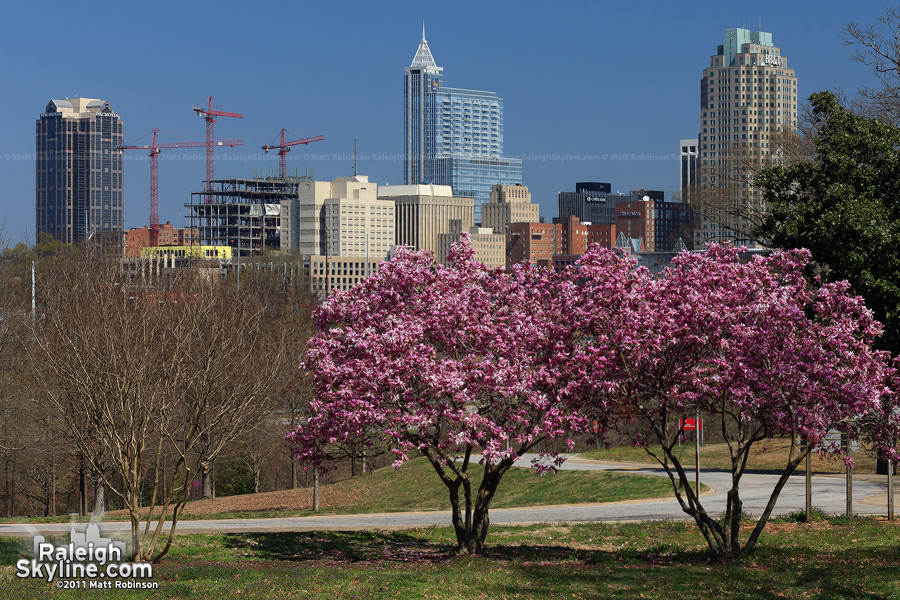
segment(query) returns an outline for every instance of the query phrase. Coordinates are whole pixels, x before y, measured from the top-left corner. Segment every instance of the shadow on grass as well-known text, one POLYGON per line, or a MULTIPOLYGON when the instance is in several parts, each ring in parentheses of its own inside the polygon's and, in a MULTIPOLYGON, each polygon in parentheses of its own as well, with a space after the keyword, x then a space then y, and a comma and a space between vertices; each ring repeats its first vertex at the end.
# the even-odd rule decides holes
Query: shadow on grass
POLYGON ((28 552, 30 557, 31 543, 31 539, 26 540, 22 538, 6 537, 0 537, 0 565, 13 565, 18 559, 22 557, 24 552, 28 552))
POLYGON ((283 563, 308 562, 310 566, 337 567, 355 564, 396 565, 405 575, 395 571, 393 576, 412 580, 424 576, 414 566, 440 565, 452 572, 503 569, 510 578, 495 581, 491 594, 520 593, 563 593, 572 588, 594 589, 602 597, 619 597, 618 590, 649 590, 664 585, 672 591, 670 598, 692 597, 757 598, 797 595, 800 589, 810 598, 890 598, 896 593, 896 575, 900 560, 896 547, 820 547, 808 540, 792 546, 761 546, 754 552, 724 559, 703 551, 686 549, 657 540, 636 547, 611 550, 532 543, 491 543, 481 557, 459 556, 454 543, 436 541, 426 532, 284 532, 231 534, 222 538, 229 547, 243 551, 249 558, 283 563))
MULTIPOLYGON (((259 560, 296 561, 381 562, 445 562, 464 557, 458 553, 455 543, 434 542, 427 537, 405 532, 351 531, 347 532, 274 532, 229 534, 224 536, 225 543, 231 548, 238 549, 259 560)), ((676 557, 679 562, 691 564, 707 564, 711 558, 707 552, 682 551, 664 544, 658 544, 642 549, 610 551, 570 547, 562 545, 518 544, 488 544, 481 558, 489 560, 528 564, 543 563, 594 565, 624 561, 647 564, 666 564, 676 557)))
POLYGON ((253 557, 264 560, 305 561, 370 562, 376 561, 399 562, 447 562, 456 554, 454 546, 430 543, 427 539, 403 532, 371 532, 367 531, 333 532, 284 532, 228 534, 223 538, 230 547, 243 550, 253 557))

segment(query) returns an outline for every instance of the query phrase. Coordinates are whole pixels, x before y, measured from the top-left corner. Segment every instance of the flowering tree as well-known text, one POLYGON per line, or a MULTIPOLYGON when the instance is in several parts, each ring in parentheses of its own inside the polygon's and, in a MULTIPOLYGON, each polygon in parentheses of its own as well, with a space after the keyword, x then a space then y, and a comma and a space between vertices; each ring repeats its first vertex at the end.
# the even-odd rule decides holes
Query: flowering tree
POLYGON ((491 273, 475 259, 466 235, 450 254, 451 267, 435 265, 430 254, 402 249, 374 275, 345 292, 334 294, 314 316, 320 332, 309 343, 305 367, 311 372, 317 393, 309 418, 291 436, 300 462, 326 467, 336 459, 334 448, 358 444, 361 440, 390 448, 398 469, 413 451, 423 452, 448 490, 459 551, 480 554, 489 528, 488 508, 500 481, 515 460, 543 440, 564 438, 568 431, 583 430, 587 424, 559 399, 552 358, 559 350, 559 336, 566 330, 559 320, 560 296, 572 287, 556 284, 550 271, 525 266, 491 273), (469 469, 479 453, 484 470, 480 481, 474 481, 469 469))
MULTIPOLYGON (((854 421, 881 415, 887 371, 886 356, 870 347, 881 328, 859 297, 850 294, 846 283, 809 286, 802 274, 810 255, 805 251, 782 252, 743 263, 736 248, 711 244, 705 253, 679 255, 674 266, 656 279, 613 252, 592 250, 581 261, 580 301, 572 308, 583 342, 570 361, 570 387, 566 390, 583 411, 594 411, 600 419, 636 421, 643 426, 633 440, 657 459, 672 480, 678 502, 697 523, 711 550, 720 553, 740 551, 739 533, 742 510, 739 488, 752 445, 777 436, 801 436, 808 442, 803 450, 793 448, 784 470, 744 548, 751 549, 757 541, 789 476, 810 451, 839 454, 843 450, 825 443, 825 434, 832 429, 855 434, 854 421), (721 522, 707 513, 674 449, 683 433, 682 417, 693 417, 696 411, 720 422, 732 458, 732 483, 727 495, 726 512, 721 522), (651 449, 650 442, 662 445, 659 453, 651 449)), ((879 418, 881 440, 889 438, 886 424, 879 418)))

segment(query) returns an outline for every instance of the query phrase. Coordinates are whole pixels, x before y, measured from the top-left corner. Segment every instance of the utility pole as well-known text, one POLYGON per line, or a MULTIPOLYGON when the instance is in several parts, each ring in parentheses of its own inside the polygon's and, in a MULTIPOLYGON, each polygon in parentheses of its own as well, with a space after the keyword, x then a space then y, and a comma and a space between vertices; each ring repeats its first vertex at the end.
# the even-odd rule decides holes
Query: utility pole
MULTIPOLYGON (((846 514, 848 518, 853 518, 853 508, 852 487, 853 483, 852 478, 852 468, 849 463, 846 466, 846 514)), ((844 449, 848 456, 851 451, 851 444, 848 433, 843 434, 844 449)))
POLYGON ((893 480, 894 464, 890 461, 888 461, 887 474, 887 489, 888 513, 887 517, 889 521, 894 521, 894 485, 893 480))
POLYGON ((34 329, 36 326, 36 291, 35 268, 35 260, 32 260, 31 271, 32 280, 31 285, 31 306, 32 328, 34 329))
POLYGON ((696 495, 699 499, 700 491, 700 468, 699 464, 700 442, 700 417, 699 408, 697 408, 695 414, 695 456, 696 478, 696 495))
POLYGON ((811 453, 807 448, 806 465, 806 478, 805 476, 806 488, 805 492, 806 500, 806 522, 810 522, 812 515, 812 486, 811 478, 812 474, 811 469, 812 469, 811 462, 811 453))

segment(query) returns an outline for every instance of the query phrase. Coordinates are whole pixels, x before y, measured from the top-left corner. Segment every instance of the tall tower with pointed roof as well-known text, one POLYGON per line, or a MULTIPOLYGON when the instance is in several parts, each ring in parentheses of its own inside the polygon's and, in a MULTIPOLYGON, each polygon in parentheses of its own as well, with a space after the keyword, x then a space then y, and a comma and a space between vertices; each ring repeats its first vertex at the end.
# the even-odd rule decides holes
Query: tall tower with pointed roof
POLYGON ((503 157, 503 100, 494 92, 445 87, 443 83, 443 68, 436 64, 426 39, 423 23, 422 38, 410 66, 404 69, 404 184, 411 185, 427 183, 452 186, 454 196, 474 198, 476 222, 480 222, 480 205, 488 202, 492 187, 497 184, 510 185, 523 182, 521 159, 503 157))
POLYGON ((442 68, 436 65, 425 37, 424 22, 422 38, 410 67, 405 67, 404 86, 404 103, 405 107, 404 122, 404 183, 409 184, 426 183, 425 163, 427 158, 435 156, 435 93, 442 88, 442 68))

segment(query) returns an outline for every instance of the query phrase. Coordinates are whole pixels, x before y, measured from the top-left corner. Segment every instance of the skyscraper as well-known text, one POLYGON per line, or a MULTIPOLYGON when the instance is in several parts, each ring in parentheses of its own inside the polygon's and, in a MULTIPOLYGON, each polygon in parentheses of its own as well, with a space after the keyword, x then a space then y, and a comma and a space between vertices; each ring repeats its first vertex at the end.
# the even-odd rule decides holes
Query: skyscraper
MULTIPOLYGON (((680 139, 680 179, 679 189, 686 197, 690 192, 690 187, 696 184, 697 179, 698 157, 698 138, 680 139)), ((684 200, 688 200, 685 196, 684 200)))
POLYGON ((710 59, 710 65, 703 72, 701 92, 700 164, 698 202, 692 199, 699 212, 699 223, 695 230, 695 247, 701 247, 705 242, 730 240, 743 245, 755 246, 753 231, 767 211, 760 193, 752 187, 752 178, 757 169, 779 157, 775 143, 780 132, 795 130, 797 122, 797 80, 793 69, 788 68, 787 60, 773 44, 772 33, 739 29, 726 29, 724 42, 710 59))
POLYGON ((519 184, 509 186, 498 184, 494 185, 490 194, 490 202, 482 206, 482 226, 486 228, 492 228, 495 233, 505 234, 510 223, 535 222, 539 221, 539 205, 532 202, 531 195, 526 186, 519 184))
POLYGON ((489 201, 491 189, 496 183, 509 184, 522 183, 522 160, 503 157, 503 100, 493 92, 443 87, 443 68, 436 65, 425 37, 423 25, 423 36, 413 60, 404 75, 404 183, 410 185, 427 183, 451 186, 454 195, 475 198, 475 221, 480 223, 480 204, 489 201))
POLYGON ((82 242, 97 231, 123 230, 123 159, 116 147, 123 144, 123 122, 107 101, 87 98, 72 98, 50 101, 36 123, 36 229, 38 233, 47 233, 66 243, 82 242))

